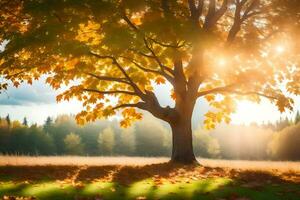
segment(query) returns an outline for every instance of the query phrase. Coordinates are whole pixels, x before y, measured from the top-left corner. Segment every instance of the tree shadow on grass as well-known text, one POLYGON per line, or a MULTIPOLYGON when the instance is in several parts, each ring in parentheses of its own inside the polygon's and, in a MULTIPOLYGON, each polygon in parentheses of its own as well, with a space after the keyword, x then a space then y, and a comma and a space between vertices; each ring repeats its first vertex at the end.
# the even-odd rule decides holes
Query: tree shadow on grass
POLYGON ((77 178, 78 181, 93 180, 98 179, 105 179, 113 182, 117 182, 124 185, 128 185, 133 183, 139 181, 150 178, 157 178, 169 179, 175 176, 182 175, 187 175, 188 171, 193 171, 199 166, 184 166, 179 164, 165 163, 156 164, 141 166, 105 166, 101 167, 97 166, 93 167, 88 167, 82 170, 79 174, 77 178))
POLYGON ((78 166, 54 166, 51 165, 47 166, 0 166, 0 180, 7 179, 19 181, 28 181, 47 180, 62 180, 67 179, 67 178, 72 176, 79 168, 78 166))
POLYGON ((0 167, 0 178, 0 182, 9 179, 13 181, 14 185, 6 185, 6 187, 0 187, 0 196, 5 194, 14 195, 35 195, 41 199, 74 199, 74 197, 91 198, 100 195, 108 199, 135 199, 140 196, 150 199, 215 199, 219 198, 230 199, 235 199, 239 197, 245 197, 256 200, 265 199, 299 199, 300 195, 300 183, 299 174, 291 173, 280 174, 267 171, 250 171, 221 168, 213 168, 198 166, 185 166, 177 164, 166 163, 141 166, 119 166, 115 165, 109 166, 12 166, 0 167), (62 181, 65 186, 61 187, 59 181, 62 181), (22 184, 22 180, 30 183, 22 184), (7 177, 2 181, 1 177, 7 177))
POLYGON ((187 166, 171 163, 163 163, 159 164, 154 164, 142 166, 121 166, 117 165, 95 166, 55 166, 51 165, 43 166, 0 166, 0 181, 10 180, 23 181, 57 180, 62 181, 67 179, 71 179, 74 181, 87 182, 100 180, 103 181, 109 181, 127 185, 135 182, 149 178, 166 179, 187 179, 198 180, 208 178, 222 177, 235 179, 243 181, 255 181, 282 182, 289 182, 287 181, 295 182, 300 184, 300 174, 294 173, 276 173, 268 171, 241 170, 225 168, 214 168, 195 165, 187 166))

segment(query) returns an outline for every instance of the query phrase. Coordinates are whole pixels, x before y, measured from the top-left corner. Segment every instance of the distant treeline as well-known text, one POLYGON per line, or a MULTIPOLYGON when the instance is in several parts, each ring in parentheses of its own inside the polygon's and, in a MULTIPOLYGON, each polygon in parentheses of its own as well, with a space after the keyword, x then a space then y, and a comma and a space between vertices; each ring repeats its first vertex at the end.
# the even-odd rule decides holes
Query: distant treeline
MULTIPOLYGON (((116 120, 111 121, 107 120, 103 121, 99 121, 82 126, 78 126, 75 121, 73 116, 63 115, 53 119, 48 117, 43 126, 33 125, 29 126, 25 117, 22 123, 18 121, 11 121, 9 115, 5 118, 0 119, 0 154, 39 155, 77 155, 100 156, 117 156, 121 155, 128 156, 170 156, 171 152, 171 132, 168 125, 156 119, 146 115, 144 119, 128 129, 122 129, 116 120)), ((300 153, 299 149, 300 143, 300 115, 297 114, 296 119, 292 121, 284 119, 275 124, 260 125, 254 124, 248 126, 244 125, 221 125, 214 130, 209 132, 204 130, 200 127, 194 131, 194 148, 196 156, 211 158, 238 159, 257 160, 300 160, 300 153)))

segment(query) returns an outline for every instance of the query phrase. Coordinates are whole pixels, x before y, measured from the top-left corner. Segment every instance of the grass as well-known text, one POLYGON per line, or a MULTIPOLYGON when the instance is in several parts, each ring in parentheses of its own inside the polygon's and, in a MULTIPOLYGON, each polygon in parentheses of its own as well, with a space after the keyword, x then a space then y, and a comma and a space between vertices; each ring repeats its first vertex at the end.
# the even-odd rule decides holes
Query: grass
MULTIPOLYGON (((300 200, 300 173, 295 168, 275 169, 273 167, 264 169, 258 166, 254 169, 254 164, 248 161, 249 166, 252 166, 251 169, 233 167, 191 166, 184 166, 158 162, 161 158, 156 160, 155 164, 147 164, 148 160, 141 160, 136 158, 136 166, 132 163, 121 164, 123 161, 116 165, 112 160, 113 165, 76 165, 34 165, 37 163, 21 165, 0 166, 0 198, 9 199, 9 197, 23 197, 49 200, 64 199, 95 199, 100 200, 105 199, 146 199, 175 200, 179 199, 228 200, 300 200)), ((219 161, 212 160, 216 165, 219 161)), ((225 163, 220 162, 220 166, 225 163)), ((247 162, 244 162, 245 167, 247 162)), ((54 162, 51 164, 58 164, 54 162)))
POLYGON ((76 199, 88 199, 92 197, 100 199, 166 199, 174 200, 179 199, 205 199, 209 200, 218 199, 236 199, 241 198, 246 199, 269 200, 267 199, 277 200, 284 199, 299 200, 300 194, 296 192, 300 190, 300 186, 295 184, 281 185, 266 185, 259 188, 249 188, 241 186, 231 179, 221 178, 212 178, 214 179, 209 179, 194 181, 187 183, 183 182, 174 184, 170 183, 164 183, 158 186, 150 179, 148 179, 133 183, 127 186, 123 186, 116 182, 103 182, 87 183, 79 187, 71 184, 61 184, 54 181, 48 182, 22 183, 2 182, 0 188, 0 196, 10 195, 14 196, 33 197, 40 199, 51 200, 55 199, 59 200, 76 199), (286 192, 292 190, 295 192, 286 192))

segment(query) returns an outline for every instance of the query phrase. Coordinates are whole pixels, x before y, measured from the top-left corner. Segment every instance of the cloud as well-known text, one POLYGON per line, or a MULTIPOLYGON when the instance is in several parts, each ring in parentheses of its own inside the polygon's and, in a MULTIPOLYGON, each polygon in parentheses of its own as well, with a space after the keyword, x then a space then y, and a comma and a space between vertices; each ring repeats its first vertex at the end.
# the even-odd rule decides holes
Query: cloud
POLYGON ((0 94, 0 105, 27 105, 42 104, 46 104, 55 103, 55 96, 57 95, 57 91, 55 91, 49 86, 45 84, 43 79, 40 80, 35 82, 34 81, 33 85, 23 84, 18 88, 15 88, 11 86, 8 89, 8 90, 0 94))

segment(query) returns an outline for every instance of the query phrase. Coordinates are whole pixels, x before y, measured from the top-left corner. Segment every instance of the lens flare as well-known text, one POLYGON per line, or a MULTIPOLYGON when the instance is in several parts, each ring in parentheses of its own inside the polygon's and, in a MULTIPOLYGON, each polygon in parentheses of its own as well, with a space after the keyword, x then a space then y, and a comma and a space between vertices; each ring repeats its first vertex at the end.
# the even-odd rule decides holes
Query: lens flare
POLYGON ((224 58, 220 58, 218 61, 218 65, 222 67, 223 67, 227 64, 227 60, 224 58))
POLYGON ((279 54, 281 54, 285 52, 286 48, 284 46, 280 45, 278 45, 277 47, 276 45, 275 51, 279 54))

